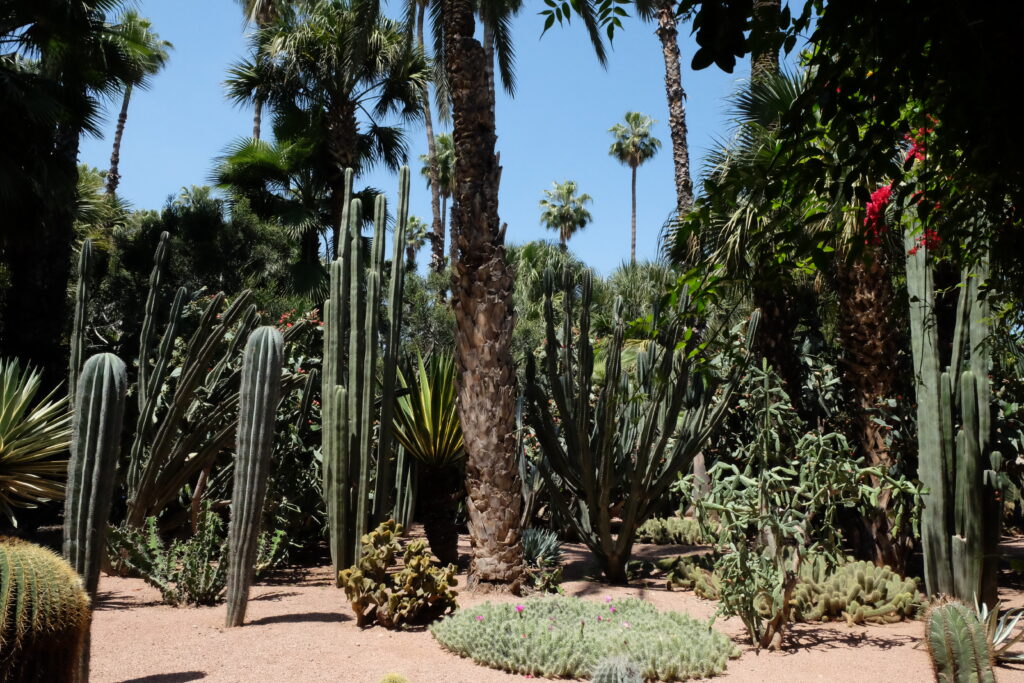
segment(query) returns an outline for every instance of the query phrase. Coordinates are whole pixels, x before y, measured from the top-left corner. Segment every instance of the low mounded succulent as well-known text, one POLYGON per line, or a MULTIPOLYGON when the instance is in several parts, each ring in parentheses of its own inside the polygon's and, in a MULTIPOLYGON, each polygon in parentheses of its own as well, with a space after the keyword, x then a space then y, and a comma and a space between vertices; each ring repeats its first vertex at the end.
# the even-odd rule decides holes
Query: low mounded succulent
POLYGON ((627 657, 618 656, 603 659, 598 664, 591 679, 591 683, 644 683, 644 678, 638 666, 627 657))
POLYGON ((640 543, 649 543, 661 545, 701 545, 707 541, 699 523, 694 519, 687 517, 669 517, 665 518, 650 518, 637 529, 636 541, 640 543))
POLYGON ((793 602, 795 617, 801 621, 827 621, 845 618, 848 623, 891 623, 914 617, 922 604, 922 596, 914 579, 901 577, 888 566, 878 567, 868 562, 849 562, 821 579, 821 569, 812 563, 807 565, 794 592, 793 602))

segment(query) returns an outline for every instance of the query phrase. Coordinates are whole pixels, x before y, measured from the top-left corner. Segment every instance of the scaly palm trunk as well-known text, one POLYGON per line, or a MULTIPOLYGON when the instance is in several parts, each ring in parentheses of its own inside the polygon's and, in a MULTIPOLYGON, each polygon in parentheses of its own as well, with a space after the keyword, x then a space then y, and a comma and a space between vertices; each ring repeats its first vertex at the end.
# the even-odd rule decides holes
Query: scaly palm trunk
POLYGON ((786 283, 775 281, 755 283, 752 287, 752 297, 754 305, 761 311, 760 323, 754 342, 755 355, 766 360, 779 376, 784 389, 789 396, 794 407, 800 412, 802 387, 800 363, 794 340, 799 319, 795 309, 796 301, 788 290, 786 283))
MULTIPOLYGON (((887 428, 875 421, 878 403, 899 393, 899 366, 895 361, 899 351, 898 326, 893 316, 895 298, 889 269, 882 249, 874 249, 869 263, 840 264, 836 274, 837 291, 840 304, 838 332, 843 354, 844 378, 854 394, 854 423, 861 452, 870 465, 885 467, 893 464, 887 441, 887 428)), ((874 561, 879 564, 888 564, 898 571, 904 570, 913 545, 907 529, 894 528, 888 512, 891 499, 888 489, 881 488, 876 506, 866 521, 873 542, 874 561)), ((880 482, 873 478, 872 484, 880 487, 880 482)))
POLYGON ((254 105, 253 128, 253 132, 252 136, 254 140, 260 140, 261 132, 261 127, 263 104, 263 98, 257 95, 254 105))
POLYGON ((111 197, 116 193, 120 180, 119 168, 120 152, 133 86, 130 84, 125 87, 122 104, 117 123, 114 138, 112 152, 107 176, 106 189, 106 194, 111 197))
POLYGON ((636 260, 635 253, 636 255, 636 204, 637 190, 636 186, 637 172, 637 166, 632 164, 631 169, 631 259, 630 257, 631 264, 635 264, 636 260))
MULTIPOLYGON (((334 104, 329 112, 328 137, 329 152, 335 163, 329 184, 331 190, 330 207, 331 224, 333 229, 331 251, 335 258, 339 252, 339 241, 347 226, 341 226, 344 203, 345 170, 349 168, 356 169, 358 128, 354 105, 349 101, 334 104)), ((372 212, 372 207, 364 207, 365 212, 368 208, 372 212)))
POLYGON ((685 92, 682 85, 680 62, 680 54, 677 37, 678 33, 675 18, 674 8, 675 2, 669 0, 658 11, 658 27, 656 33, 661 41, 665 68, 665 85, 669 111, 669 120, 674 166, 674 175, 677 197, 677 214, 684 215, 690 211, 693 199, 692 182, 689 163, 685 103, 685 92))
POLYGON ((753 0, 753 18, 751 35, 755 38, 751 58, 751 80, 757 80, 763 76, 777 73, 779 69, 778 45, 780 0, 753 0))
MULTIPOLYGON (((434 135, 428 83, 424 83, 422 91, 425 126, 428 146, 428 154, 431 161, 429 168, 429 175, 431 195, 432 225, 431 243, 432 253, 430 268, 435 272, 441 272, 445 265, 445 229, 443 216, 441 208, 441 191, 435 165, 433 161, 436 157, 436 144, 434 135)), ((416 27, 418 45, 421 51, 425 51, 424 30, 426 2, 420 3, 416 27)))
POLYGON ((495 151, 496 138, 494 113, 487 101, 486 51, 475 39, 474 0, 442 0, 445 67, 452 96, 454 126, 456 194, 452 214, 452 285, 456 330, 459 412, 466 448, 467 509, 473 556, 467 581, 471 588, 493 587, 519 591, 525 570, 520 527, 521 491, 515 454, 515 370, 510 349, 514 318, 512 295, 513 280, 504 249, 505 230, 499 225, 498 204, 500 169, 495 151))

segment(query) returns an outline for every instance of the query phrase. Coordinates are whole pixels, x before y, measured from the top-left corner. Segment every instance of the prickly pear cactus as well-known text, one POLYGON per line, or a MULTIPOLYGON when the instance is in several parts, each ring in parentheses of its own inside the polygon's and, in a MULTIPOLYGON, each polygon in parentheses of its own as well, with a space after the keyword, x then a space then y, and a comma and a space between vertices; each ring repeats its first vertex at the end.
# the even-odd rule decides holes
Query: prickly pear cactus
POLYGON ((804 621, 827 621, 845 618, 849 624, 862 623, 891 623, 914 617, 921 604, 922 598, 915 579, 901 577, 888 566, 878 567, 868 562, 852 562, 843 565, 822 580, 820 571, 812 565, 807 572, 802 572, 800 581, 794 591, 793 604, 797 619, 804 621))
POLYGON ((80 662, 90 625, 90 603, 79 576, 66 561, 47 549, 16 539, 0 537, 0 681, 57 681, 75 683, 83 681, 80 662))
POLYGON ((591 678, 591 683, 644 683, 645 679, 638 666, 626 657, 606 657, 598 663, 591 678))
POLYGON ((926 618, 925 639, 938 682, 943 683, 996 683, 992 667, 992 656, 986 634, 985 626, 978 620, 974 612, 961 603, 951 602, 933 608, 926 618))

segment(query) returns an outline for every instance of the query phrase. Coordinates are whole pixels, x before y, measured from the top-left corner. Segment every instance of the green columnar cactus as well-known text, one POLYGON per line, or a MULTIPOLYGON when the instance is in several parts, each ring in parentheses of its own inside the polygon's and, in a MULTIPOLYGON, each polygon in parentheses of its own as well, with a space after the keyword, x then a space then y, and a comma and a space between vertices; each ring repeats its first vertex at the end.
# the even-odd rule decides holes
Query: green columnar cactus
POLYGON ((65 503, 63 552, 66 559, 83 578, 85 587, 91 598, 95 598, 102 559, 106 551, 106 531, 113 492, 122 432, 122 425, 127 387, 127 375, 124 363, 111 353, 92 356, 85 364, 78 384, 65 503))
POLYGON ((645 679, 639 667, 627 657, 621 656, 613 656, 601 660, 596 666, 591 678, 591 683, 644 683, 645 679))
POLYGON ((996 600, 997 545, 1000 533, 1000 516, 996 493, 1002 487, 1002 456, 991 449, 988 331, 989 308, 983 289, 988 267, 984 261, 971 272, 963 274, 949 367, 941 368, 932 259, 925 245, 918 245, 910 229, 904 238, 908 253, 906 261, 917 408, 919 478, 928 491, 923 497, 922 528, 926 587, 929 594, 949 594, 969 603, 977 599, 993 607, 996 600))
POLYGON ((996 683, 992 665, 992 657, 984 625, 979 621, 974 613, 962 604, 953 602, 932 609, 926 620, 925 639, 937 679, 941 683, 996 683))
POLYGON ((386 202, 381 195, 375 201, 373 242, 368 258, 364 258, 362 234, 362 203, 351 197, 352 171, 346 172, 345 211, 342 219, 347 233, 340 241, 341 253, 331 265, 329 297, 324 306, 325 330, 323 390, 324 484, 333 567, 337 571, 353 563, 361 550, 358 540, 366 533, 370 519, 381 520, 391 513, 395 473, 391 461, 394 444, 392 421, 401 325, 401 305, 404 262, 402 251, 408 215, 409 169, 403 168, 400 174, 399 209, 393 237, 395 245, 388 296, 388 325, 386 338, 381 346, 379 303, 385 271, 386 202), (375 463, 373 459, 374 425, 379 422, 375 463), (379 397, 377 378, 378 355, 382 362, 379 397), (376 469, 377 481, 371 482, 370 473, 376 469), (337 400, 345 400, 345 407, 336 404, 337 400))
POLYGON ((257 328, 249 337, 246 345, 239 399, 239 424, 228 540, 229 564, 227 582, 227 627, 241 626, 244 620, 250 586, 257 554, 260 525, 272 451, 276 409, 279 400, 283 357, 283 337, 273 326, 257 328))
POLYGON ((89 293, 89 273, 92 262, 92 241, 87 237, 82 244, 80 252, 78 268, 78 277, 75 294, 75 306, 72 332, 70 338, 69 379, 68 394, 73 406, 76 399, 78 378, 82 369, 83 357, 85 350, 85 340, 86 322, 89 293))
POLYGON ((81 663, 90 625, 90 601, 79 576, 67 562, 47 549, 16 539, 0 538, 0 681, 57 681, 76 683, 87 681, 87 672, 82 671, 81 663))
MULTIPOLYGON (((732 392, 745 367, 758 316, 755 312, 747 328, 747 349, 728 368, 726 377, 718 378, 696 346, 698 335, 687 334, 681 325, 670 324, 637 355, 635 373, 622 369, 625 323, 621 315, 621 301, 616 301, 614 334, 607 348, 605 382, 596 387, 593 380, 595 352, 590 337, 592 274, 584 272, 579 302, 570 272, 563 273, 561 333, 558 337, 554 309, 554 273, 545 274, 546 343, 540 379, 534 358, 527 359, 526 384, 527 420, 537 436, 543 455, 540 465, 556 513, 596 555, 610 581, 623 583, 637 527, 652 514, 655 505, 680 472, 684 472, 724 416, 732 392), (620 491, 621 511, 613 512, 611 496, 620 491), (613 533, 613 515, 622 520, 613 533)), ((688 301, 679 305, 689 314, 688 301)))

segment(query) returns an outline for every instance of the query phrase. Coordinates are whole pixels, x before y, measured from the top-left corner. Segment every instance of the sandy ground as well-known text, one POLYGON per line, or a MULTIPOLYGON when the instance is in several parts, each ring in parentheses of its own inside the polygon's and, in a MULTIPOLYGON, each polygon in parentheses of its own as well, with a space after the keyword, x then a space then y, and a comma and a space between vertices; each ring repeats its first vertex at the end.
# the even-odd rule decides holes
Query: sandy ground
MULTIPOLYGON (((443 651, 426 631, 391 631, 380 628, 358 629, 342 592, 330 586, 328 568, 292 570, 252 589, 245 627, 224 629, 225 607, 173 608, 159 604, 159 593, 139 580, 103 576, 92 634, 92 679, 95 683, 276 682, 318 681, 375 683, 387 673, 400 673, 412 683, 497 683, 528 678, 492 670, 443 651)), ((796 625, 793 630, 794 647, 782 653, 757 653, 742 645, 742 626, 736 618, 715 623, 743 647, 743 656, 731 662, 722 680, 740 682, 785 681, 921 682, 932 680, 928 654, 918 644, 924 630, 920 621, 883 626, 796 625)), ((632 595, 648 600, 661 609, 682 611, 701 619, 711 617, 716 605, 684 592, 667 592, 657 580, 628 587, 615 587, 591 581, 571 580, 562 585, 567 594, 591 599, 632 595)), ((589 554, 578 546, 566 546, 566 577, 578 579, 588 573, 589 554)), ((459 592, 460 606, 517 598, 459 592)), ((637 556, 647 558, 678 553, 680 549, 663 546, 637 546, 637 556)), ((996 670, 1000 683, 1024 682, 1024 669, 1003 668, 996 670)))

